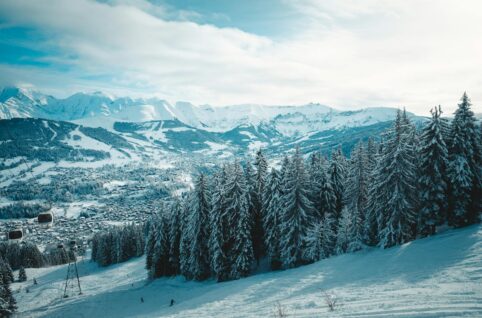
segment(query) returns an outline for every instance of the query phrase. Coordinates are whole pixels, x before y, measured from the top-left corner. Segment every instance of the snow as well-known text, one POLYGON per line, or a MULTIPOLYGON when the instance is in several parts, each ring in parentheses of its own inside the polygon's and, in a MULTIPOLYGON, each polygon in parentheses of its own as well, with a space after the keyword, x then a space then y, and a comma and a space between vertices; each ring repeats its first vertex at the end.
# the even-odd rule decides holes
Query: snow
POLYGON ((159 169, 164 170, 175 168, 175 165, 174 167, 173 163, 163 160, 158 160, 157 162, 156 160, 152 166, 159 169))
MULTIPOLYGON (((193 127, 215 132, 225 132, 242 125, 250 125, 257 126, 263 123, 271 123, 281 133, 288 136, 303 134, 309 132, 339 128, 365 126, 393 120, 397 110, 393 108, 368 108, 352 111, 340 111, 324 105, 318 104, 279 106, 270 105, 248 104, 213 107, 208 105, 196 106, 187 102, 178 102, 172 105, 165 101, 157 98, 143 99, 133 99, 128 97, 118 98, 97 92, 92 94, 78 93, 64 99, 58 99, 35 92, 13 88, 1 93, 10 98, 4 100, 0 99, 0 118, 29 117, 73 121, 78 124, 91 127, 101 127, 113 131, 113 124, 117 121, 141 122, 177 119, 186 124, 193 127)), ((181 131, 189 128, 174 128, 174 131, 181 131)), ((164 141, 161 134, 160 140, 164 141)))
POLYGON ((83 295, 62 299, 62 289, 66 273, 66 265, 40 269, 27 269, 28 283, 12 283, 13 292, 21 290, 16 296, 21 316, 36 317, 199 317, 272 317, 275 306, 278 302, 291 317, 435 317, 482 316, 482 226, 478 225, 458 230, 447 231, 434 237, 419 240, 387 250, 373 249, 323 260, 317 263, 290 270, 264 273, 236 281, 216 283, 212 280, 204 282, 187 282, 181 277, 159 279, 149 283, 145 280, 144 258, 133 259, 125 263, 102 268, 86 260, 79 263, 83 295), (324 293, 337 298, 337 304, 333 312, 329 312, 324 300, 324 293), (37 279, 39 286, 30 285, 33 277, 37 279), (170 299, 175 299, 175 306, 169 307, 170 299), (24 292, 28 285, 30 293, 24 292))
POLYGON ((78 202, 69 203, 67 207, 63 209, 58 209, 61 210, 54 214, 61 215, 68 218, 78 218, 81 212, 87 210, 85 209, 90 207, 97 206, 103 206, 103 204, 100 204, 96 201, 76 201, 78 202))
POLYGON ((251 142, 250 143, 248 146, 249 152, 255 152, 259 150, 259 149, 263 149, 263 148, 268 146, 268 143, 256 140, 251 142))
POLYGON ((223 144, 207 141, 203 142, 210 147, 212 151, 221 151, 227 148, 228 148, 228 146, 223 144))
POLYGON ((48 128, 51 132, 52 130, 53 135, 50 140, 51 141, 53 141, 57 136, 57 132, 48 125, 50 124, 46 121, 42 121, 45 128, 48 128))
POLYGON ((45 185, 50 184, 52 180, 51 179, 51 178, 45 176, 43 177, 42 177, 38 179, 37 178, 37 183, 41 185, 45 185))
POLYGON ((121 187, 126 185, 129 183, 126 181, 116 180, 112 180, 103 184, 103 188, 108 189, 106 190, 111 191, 114 189, 118 187, 121 187))

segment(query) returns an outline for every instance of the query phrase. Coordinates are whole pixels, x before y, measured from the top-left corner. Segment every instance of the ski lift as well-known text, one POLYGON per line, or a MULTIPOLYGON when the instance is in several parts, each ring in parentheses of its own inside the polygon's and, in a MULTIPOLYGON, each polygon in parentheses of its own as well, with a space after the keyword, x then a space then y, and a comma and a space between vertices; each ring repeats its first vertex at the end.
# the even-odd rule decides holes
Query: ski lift
POLYGON ((39 225, 44 228, 48 228, 52 227, 53 223, 53 213, 51 212, 43 212, 39 214, 37 218, 39 225))
POLYGON ((24 233, 23 235, 23 230, 20 228, 16 229, 15 229, 8 232, 8 239, 15 242, 20 241, 23 239, 24 233))

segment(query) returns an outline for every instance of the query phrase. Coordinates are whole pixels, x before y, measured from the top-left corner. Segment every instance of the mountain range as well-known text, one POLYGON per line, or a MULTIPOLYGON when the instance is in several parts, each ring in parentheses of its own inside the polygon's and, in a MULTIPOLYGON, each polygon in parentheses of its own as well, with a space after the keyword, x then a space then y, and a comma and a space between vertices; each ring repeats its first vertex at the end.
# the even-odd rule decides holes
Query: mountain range
MULTIPOLYGON (((4 87, 0 94, 0 125, 0 144, 0 157, 13 158, 19 155, 46 160, 97 160, 116 157, 128 159, 157 155, 161 152, 227 156, 249 152, 262 147, 275 156, 281 154, 298 144, 305 153, 320 149, 327 151, 340 144, 348 154, 354 144, 371 136, 376 137, 390 125, 397 112, 396 108, 368 108, 350 111, 343 111, 319 104, 276 106, 249 104, 218 107, 207 105, 198 106, 187 102, 170 103, 159 98, 143 98, 115 97, 99 92, 89 94, 77 93, 62 100, 33 90, 16 87, 4 87), (14 140, 14 144, 8 144, 8 140, 14 140)), ((408 113, 416 123, 424 122, 425 118, 408 113)))

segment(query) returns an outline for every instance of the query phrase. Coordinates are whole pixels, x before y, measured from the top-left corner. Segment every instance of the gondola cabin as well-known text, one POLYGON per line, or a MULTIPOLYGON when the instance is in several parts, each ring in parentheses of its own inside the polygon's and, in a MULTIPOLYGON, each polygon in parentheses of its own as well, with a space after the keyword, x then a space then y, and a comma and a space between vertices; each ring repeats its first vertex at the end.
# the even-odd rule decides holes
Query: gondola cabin
POLYGON ((37 218, 39 225, 44 228, 48 228, 52 227, 53 223, 53 213, 51 212, 42 212, 44 213, 40 213, 37 218))
POLYGON ((8 232, 8 240, 11 241, 20 241, 22 240, 24 235, 23 230, 19 228, 20 229, 15 229, 8 232))

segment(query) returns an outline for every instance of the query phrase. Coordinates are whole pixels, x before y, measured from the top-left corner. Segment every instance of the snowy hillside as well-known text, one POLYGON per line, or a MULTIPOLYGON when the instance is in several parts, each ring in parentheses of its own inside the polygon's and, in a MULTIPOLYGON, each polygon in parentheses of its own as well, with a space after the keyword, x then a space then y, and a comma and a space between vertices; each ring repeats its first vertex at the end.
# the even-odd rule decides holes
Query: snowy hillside
POLYGON ((272 317, 278 303, 290 317, 475 317, 482 317, 482 226, 478 225, 459 230, 451 230, 433 237, 419 240, 386 250, 374 249, 330 258, 314 264, 295 269, 260 274, 244 279, 224 283, 206 282, 187 282, 182 278, 159 279, 147 284, 144 258, 134 259, 123 264, 102 268, 86 260, 80 263, 79 268, 84 295, 61 299, 66 267, 60 266, 41 269, 27 269, 28 282, 11 284, 18 302, 20 315, 33 317, 272 317), (329 312, 324 299, 324 293, 336 297, 337 302, 334 312, 329 312), (31 280, 35 276, 39 285, 33 286, 31 280), (175 299, 175 306, 169 307, 170 299, 175 299), (28 286, 29 293, 24 292, 28 286))
MULTIPOLYGON (((91 127, 79 124, 85 120, 70 122, 28 118, 16 118, 8 120, 0 120, 0 155, 4 160, 4 168, 17 166, 21 156, 33 164, 40 162, 64 161, 90 163, 94 166, 105 164, 127 163, 134 161, 150 161, 154 158, 158 159, 171 155, 188 154, 192 158, 199 156, 208 156, 213 158, 226 159, 238 154, 251 154, 262 147, 270 157, 278 157, 293 150, 297 144, 305 154, 322 149, 327 155, 332 149, 341 145, 345 153, 349 154, 354 145, 361 140, 365 140, 370 136, 376 138, 392 123, 384 122, 371 125, 349 128, 328 129, 320 132, 312 132, 300 137, 295 136, 291 137, 283 135, 272 125, 262 123, 256 126, 251 124, 241 125, 225 132, 215 132, 189 126, 176 119, 159 121, 131 122, 109 121, 107 116, 102 122, 108 129, 91 127), (13 160, 14 166, 7 161, 13 160)), ((16 172, 4 172, 8 175, 16 172)))
POLYGON ((78 93, 64 99, 58 99, 33 91, 24 89, 6 87, 0 94, 0 119, 7 119, 21 117, 43 118, 55 120, 72 121, 85 126, 112 129, 114 122, 139 122, 176 119, 189 126, 213 132, 226 132, 242 125, 252 125, 257 126, 264 123, 269 125, 285 136, 291 136, 303 134, 309 132, 352 127, 362 127, 393 120, 397 110, 393 108, 370 108, 354 111, 341 111, 319 104, 312 104, 293 106, 271 106, 251 104, 217 107, 212 107, 208 105, 196 106, 187 102, 179 102, 173 105, 163 100, 155 98, 143 99, 134 99, 127 97, 118 98, 99 92, 90 94, 78 93))

